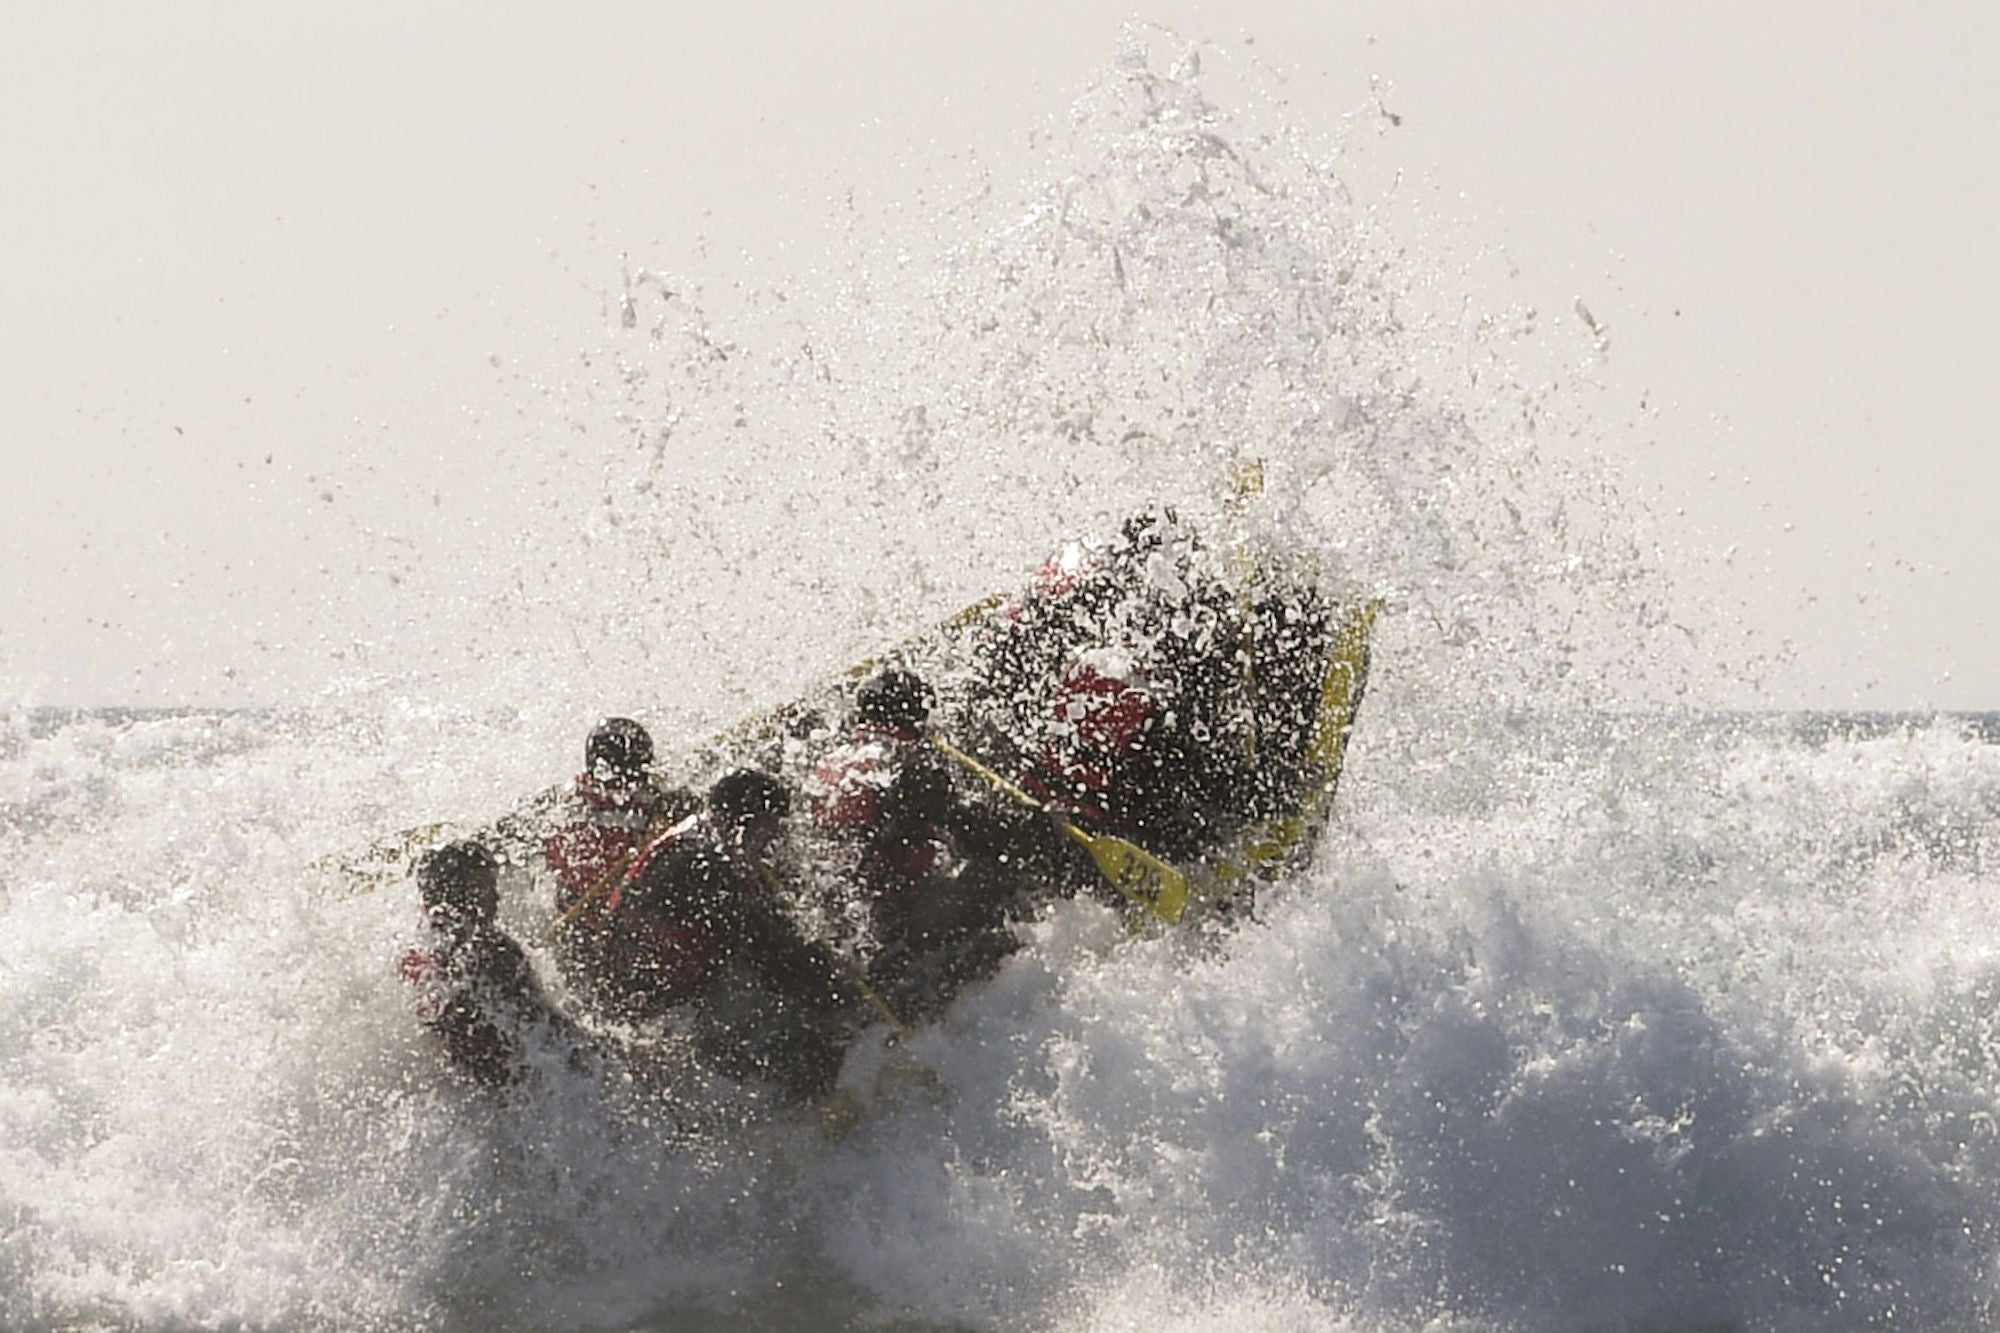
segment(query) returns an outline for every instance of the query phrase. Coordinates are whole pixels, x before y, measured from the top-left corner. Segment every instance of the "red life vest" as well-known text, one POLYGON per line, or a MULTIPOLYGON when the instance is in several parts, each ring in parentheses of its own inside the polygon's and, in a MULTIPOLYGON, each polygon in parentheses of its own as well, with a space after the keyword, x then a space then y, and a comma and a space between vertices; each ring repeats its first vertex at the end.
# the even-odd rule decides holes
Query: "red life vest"
POLYGON ((804 784, 814 827, 831 833, 864 833, 877 827, 884 817, 883 798, 895 778, 910 747, 924 744, 918 733, 863 725, 856 728, 850 740, 827 754, 804 784))
POLYGON ((419 903, 417 910, 422 940, 404 952, 397 964, 398 977, 413 990, 412 1006, 419 1020, 426 1025, 436 1024, 444 1015, 457 985, 451 974, 449 936, 432 918, 428 909, 419 903))
MULTIPOLYGON (((865 725, 856 726, 850 741, 825 755, 805 784, 813 826, 847 845, 847 853, 835 857, 857 868, 863 858, 856 844, 866 844, 871 835, 885 831, 891 812, 885 809, 885 799, 912 750, 926 745, 919 732, 865 725)), ((899 843, 893 854, 877 846, 869 852, 877 862, 908 876, 924 876, 934 870, 946 849, 934 838, 921 838, 904 845, 899 843)))
POLYGON ((1037 757, 1036 773, 1027 774, 1027 785, 1045 799, 1083 814, 1102 817, 1101 802, 1115 784, 1118 765, 1134 751, 1160 711, 1144 672, 1124 654, 1113 650, 1095 650, 1077 657, 1064 671, 1053 689, 1047 721, 1047 738, 1037 757))
POLYGON ((990 622, 981 635, 990 642, 994 637, 1018 632, 1031 606, 1046 606, 1059 601, 1102 572, 1106 563, 1101 552, 1082 542, 1072 541, 1051 554, 1031 577, 1028 588, 1004 601, 997 614, 997 624, 990 622))
POLYGON ((1130 753, 1158 711, 1146 674, 1122 654, 1100 651, 1082 655, 1065 670, 1054 692, 1050 711, 1059 735, 1071 738, 1074 746, 1114 758, 1130 753))
POLYGON ((1077 541, 1071 541, 1055 552, 1038 568, 1031 581, 1030 596, 1040 600, 1050 600, 1063 596, 1103 569, 1105 561, 1102 552, 1077 541))
POLYGON ((397 971, 401 980, 413 988, 412 1004, 419 1020, 427 1025, 437 1022, 443 1014, 448 998, 448 979, 446 965, 441 953, 434 949, 412 947, 404 953, 398 962, 397 971))
POLYGON ((572 799, 573 817, 544 838, 544 859, 558 880, 557 911, 566 912, 576 899, 592 890, 620 863, 633 855, 648 827, 656 806, 655 795, 648 784, 607 784, 584 772, 576 777, 572 799))

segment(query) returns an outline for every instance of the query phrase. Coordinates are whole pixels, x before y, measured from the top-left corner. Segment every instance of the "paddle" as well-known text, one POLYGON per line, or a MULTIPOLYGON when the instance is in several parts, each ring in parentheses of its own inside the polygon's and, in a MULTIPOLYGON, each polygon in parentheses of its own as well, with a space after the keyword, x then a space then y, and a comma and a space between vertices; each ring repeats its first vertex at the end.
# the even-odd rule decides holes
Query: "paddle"
POLYGON ((1084 847, 1108 882, 1133 901, 1167 923, 1179 922, 1189 899, 1189 882, 1179 870, 1130 841, 1109 834, 1091 834, 989 766, 934 733, 929 739, 939 750, 1021 804, 1050 815, 1061 831, 1084 847))
POLYGON ((646 838, 617 861, 547 927, 539 941, 544 947, 589 906, 605 897, 620 883, 640 856, 666 838, 684 834, 700 816, 698 811, 655 834, 658 822, 648 828, 646 838))

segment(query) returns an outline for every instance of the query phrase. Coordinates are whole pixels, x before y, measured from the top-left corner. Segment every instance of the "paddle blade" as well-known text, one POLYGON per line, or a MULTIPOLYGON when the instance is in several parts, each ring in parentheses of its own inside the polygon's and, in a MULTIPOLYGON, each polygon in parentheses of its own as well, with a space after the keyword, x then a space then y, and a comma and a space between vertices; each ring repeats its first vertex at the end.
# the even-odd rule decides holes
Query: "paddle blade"
POLYGON ((1177 923, 1184 912, 1189 898, 1189 885, 1184 875, 1172 866, 1126 840, 1109 835, 1092 835, 1065 821, 1064 830, 1085 847, 1103 875, 1116 888, 1165 922, 1177 923))

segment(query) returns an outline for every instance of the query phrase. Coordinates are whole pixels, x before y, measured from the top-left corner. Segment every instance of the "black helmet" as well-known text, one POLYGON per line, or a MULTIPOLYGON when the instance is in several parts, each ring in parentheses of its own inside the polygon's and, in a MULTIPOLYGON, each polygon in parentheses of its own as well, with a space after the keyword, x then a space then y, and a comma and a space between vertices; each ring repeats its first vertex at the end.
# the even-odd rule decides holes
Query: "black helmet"
POLYGON ((418 863, 416 873, 422 900, 427 908, 467 920, 490 920, 497 907, 498 864, 492 853, 478 842, 468 840, 446 844, 427 852, 418 863))
POLYGON ((717 780, 710 790, 709 807, 719 822, 728 827, 743 827, 784 817, 790 809, 790 797, 784 785, 771 775, 756 769, 745 768, 733 771, 717 780))
POLYGON ((862 723, 878 727, 915 730, 924 724, 935 701, 934 693, 928 684, 912 672, 898 668, 889 668, 876 673, 859 687, 856 694, 855 715, 862 723))
POLYGON ((615 717, 605 720, 593 729, 587 741, 585 753, 587 772, 600 779, 635 782, 643 778, 654 757, 653 742, 643 725, 629 718, 615 717))

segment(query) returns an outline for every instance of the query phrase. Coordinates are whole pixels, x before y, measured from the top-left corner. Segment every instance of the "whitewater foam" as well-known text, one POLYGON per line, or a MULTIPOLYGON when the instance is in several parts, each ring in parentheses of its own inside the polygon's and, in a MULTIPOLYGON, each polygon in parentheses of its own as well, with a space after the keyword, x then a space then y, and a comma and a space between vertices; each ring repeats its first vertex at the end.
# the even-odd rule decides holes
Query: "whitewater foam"
MULTIPOLYGON (((1982 925, 2000 810, 2000 754, 1977 725, 1951 717, 1855 727, 1673 710, 1707 683, 1699 626, 1683 630, 1612 476, 1547 443, 1565 388, 1498 373, 1525 327, 1423 314, 1453 302, 1301 135, 1253 133, 1211 104, 1193 67, 1140 58, 1102 76, 1056 141, 1071 164, 1022 198, 996 191, 938 210, 939 245, 850 228, 848 261, 720 314, 641 272, 603 349, 522 417, 565 445, 504 459, 550 498, 546 523, 477 551, 493 568, 412 571, 470 655, 394 662, 292 713, 4 713, 0 771, 0 1318, 9 1327, 904 1327, 1552 1330, 1990 1326, 2000 1168, 1995 952, 1982 925), (693 1134, 665 1101, 549 1064, 522 1100, 498 1104, 453 1080, 410 1015, 392 966, 414 923, 407 882, 344 874, 354 852, 412 825, 470 829, 569 773, 585 726, 607 710, 640 714, 670 751, 1021 576, 1057 540, 1157 500, 1319 560, 1333 579, 1391 597, 1330 837, 1236 934, 1133 940, 1102 907, 1070 903, 1035 925, 1031 946, 910 1047, 944 1092, 887 1099, 843 1139, 774 1127, 739 1140, 693 1134), (1266 503, 1244 521, 1226 513, 1221 481, 1252 456, 1266 462, 1266 503)), ((532 937, 548 907, 514 895, 504 918, 532 937)))
POLYGON ((1784 718, 1672 724, 1629 716, 1505 721, 1487 771, 1514 775, 1505 790, 1411 773, 1380 739, 1358 734, 1342 819, 1312 871, 1269 892, 1257 922, 1216 940, 1128 940, 1103 908, 1073 903, 1035 927, 1034 945, 911 1048, 947 1094, 884 1104, 847 1139, 763 1138, 748 1155, 687 1142, 669 1116, 635 1120, 619 1091, 559 1072, 523 1103, 499 1107, 447 1076, 398 995, 391 962, 412 921, 407 887, 348 896, 300 870, 299 842, 339 828, 341 791, 382 793, 373 745, 309 747, 246 716, 72 722, 13 740, 1 777, 10 796, 56 789, 32 820, 11 818, 0 981, 8 1325, 669 1326, 729 1312, 795 1326, 900 1311, 920 1326, 1199 1327, 1503 1328, 1977 1326, 1990 1308, 2000 959, 1980 928, 2000 784, 2000 751, 1955 719, 1807 739, 1784 718))

